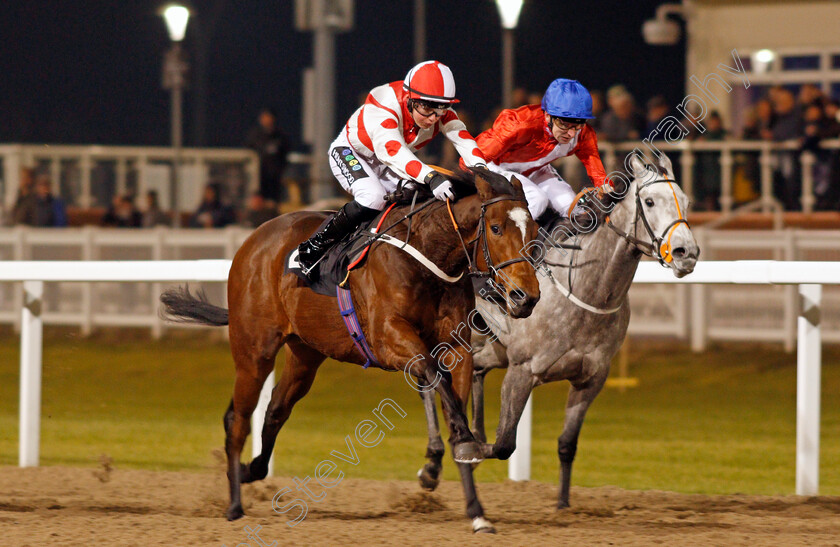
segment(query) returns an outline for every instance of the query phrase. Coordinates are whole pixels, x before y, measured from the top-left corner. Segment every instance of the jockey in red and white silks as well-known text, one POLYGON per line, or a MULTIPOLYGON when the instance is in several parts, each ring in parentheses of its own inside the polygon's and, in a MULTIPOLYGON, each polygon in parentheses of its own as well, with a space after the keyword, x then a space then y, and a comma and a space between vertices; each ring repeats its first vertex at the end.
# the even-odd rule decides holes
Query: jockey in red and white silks
POLYGON ((385 207, 384 195, 395 190, 400 179, 428 185, 437 200, 455 199, 451 182, 417 158, 415 153, 440 133, 452 141, 465 164, 471 167, 486 164, 483 154, 463 123, 450 107, 458 101, 455 96, 455 83, 450 68, 436 61, 425 61, 412 68, 403 80, 379 86, 371 90, 363 105, 355 111, 330 147, 329 158, 331 170, 343 188, 355 198, 335 214, 323 228, 298 247, 298 260, 307 275, 329 247, 364 221, 373 217, 385 207))
POLYGON ((515 109, 503 110, 490 128, 479 135, 476 139, 488 162, 488 168, 509 178, 514 174, 521 181, 532 217, 538 219, 549 207, 566 217, 576 193, 550 163, 555 160, 574 154, 582 161, 590 178, 596 187, 609 182, 598 151, 595 131, 584 122, 593 118, 590 93, 578 81, 557 78, 548 88, 541 105, 528 105, 515 109))
POLYGON ((371 90, 363 105, 352 114, 343 131, 330 147, 330 163, 333 173, 344 189, 351 193, 357 202, 366 207, 379 210, 384 208, 384 195, 394 190, 401 179, 425 183, 435 174, 431 168, 416 157, 415 152, 421 149, 440 133, 452 142, 467 166, 482 165, 486 162, 477 144, 455 112, 448 107, 458 101, 455 97, 455 84, 448 67, 436 61, 427 61, 412 68, 404 80, 382 85, 371 90))

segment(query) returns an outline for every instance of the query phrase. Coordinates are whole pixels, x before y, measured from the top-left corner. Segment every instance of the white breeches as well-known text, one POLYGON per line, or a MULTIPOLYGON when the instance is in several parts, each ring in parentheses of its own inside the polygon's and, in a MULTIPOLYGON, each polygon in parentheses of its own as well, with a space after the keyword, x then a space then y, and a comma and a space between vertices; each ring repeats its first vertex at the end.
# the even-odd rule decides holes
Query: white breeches
POLYGON ((385 209, 385 195, 396 190, 400 177, 380 162, 367 160, 358 155, 348 142, 346 135, 343 130, 330 146, 328 155, 330 167, 335 177, 346 191, 350 193, 359 204, 372 209, 381 210, 385 209))
MULTIPOLYGON (((560 177, 552 167, 546 166, 554 175, 537 182, 521 174, 505 170, 490 162, 488 169, 501 174, 509 179, 514 176, 521 182, 532 218, 538 218, 549 206, 563 216, 568 216, 568 210, 572 203, 576 194, 569 184, 560 177)), ((544 168, 534 174, 544 175, 544 168)))

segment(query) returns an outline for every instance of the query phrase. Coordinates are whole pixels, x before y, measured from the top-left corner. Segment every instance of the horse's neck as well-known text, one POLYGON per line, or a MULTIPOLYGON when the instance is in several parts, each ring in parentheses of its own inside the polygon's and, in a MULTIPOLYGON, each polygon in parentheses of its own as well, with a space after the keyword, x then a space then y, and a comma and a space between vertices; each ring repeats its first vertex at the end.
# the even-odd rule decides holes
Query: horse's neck
MULTIPOLYGON (((456 275, 462 272, 467 266, 467 258, 462 245, 462 239, 465 244, 472 240, 480 215, 480 201, 477 196, 468 196, 451 205, 454 218, 456 219, 461 237, 458 236, 446 205, 436 207, 431 205, 428 212, 416 220, 416 229, 412 228, 410 243, 446 273, 450 275, 456 275)), ((467 250, 472 254, 472 248, 476 243, 468 244, 467 250)))
MULTIPOLYGON (((611 307, 619 305, 628 292, 640 260, 641 255, 632 244, 605 225, 601 225, 595 232, 581 236, 576 240, 582 250, 565 250, 560 262, 567 267, 552 267, 552 273, 564 285, 569 285, 569 271, 571 270, 571 290, 578 298, 596 307, 611 307)), ((633 236, 635 213, 635 202, 634 197, 635 187, 631 186, 626 197, 616 205, 609 217, 611 223, 622 232, 633 236)))

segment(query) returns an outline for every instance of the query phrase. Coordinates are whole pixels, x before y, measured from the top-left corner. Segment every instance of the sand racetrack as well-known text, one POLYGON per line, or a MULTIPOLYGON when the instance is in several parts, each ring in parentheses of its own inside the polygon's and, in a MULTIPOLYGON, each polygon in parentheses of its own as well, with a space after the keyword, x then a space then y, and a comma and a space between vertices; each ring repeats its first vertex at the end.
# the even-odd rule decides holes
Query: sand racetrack
MULTIPOLYGON (((629 491, 613 487, 572 488, 572 508, 558 513, 553 507, 557 487, 541 483, 480 484, 480 495, 488 517, 499 530, 495 536, 473 535, 464 515, 459 483, 444 482, 434 494, 423 493, 414 482, 385 482, 344 478, 318 503, 310 502, 308 516, 292 529, 286 523, 296 510, 283 515, 272 511, 272 496, 283 487, 296 487, 290 478, 273 478, 244 488, 246 518, 229 524, 222 516, 227 497, 224 474, 53 467, 21 469, 0 467, 0 544, 5 546, 194 545, 260 546, 258 538, 249 540, 243 528, 262 526, 258 534, 264 545, 378 545, 743 545, 747 546, 810 545, 840 546, 840 497, 703 496, 657 491, 629 491)), ((316 494, 324 489, 314 484, 316 494)))

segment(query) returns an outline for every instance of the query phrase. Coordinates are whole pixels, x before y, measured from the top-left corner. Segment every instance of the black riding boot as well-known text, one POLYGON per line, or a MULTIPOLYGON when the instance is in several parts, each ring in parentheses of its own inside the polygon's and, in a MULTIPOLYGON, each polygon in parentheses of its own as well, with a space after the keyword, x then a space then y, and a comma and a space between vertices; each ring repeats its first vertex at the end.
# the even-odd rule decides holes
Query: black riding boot
POLYGON ((379 211, 362 206, 354 201, 346 204, 332 216, 323 228, 298 246, 298 261, 303 268, 306 274, 312 267, 326 252, 331 246, 356 229, 361 223, 374 217, 379 211))

